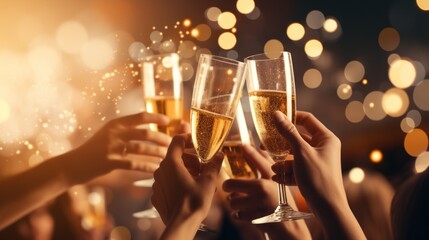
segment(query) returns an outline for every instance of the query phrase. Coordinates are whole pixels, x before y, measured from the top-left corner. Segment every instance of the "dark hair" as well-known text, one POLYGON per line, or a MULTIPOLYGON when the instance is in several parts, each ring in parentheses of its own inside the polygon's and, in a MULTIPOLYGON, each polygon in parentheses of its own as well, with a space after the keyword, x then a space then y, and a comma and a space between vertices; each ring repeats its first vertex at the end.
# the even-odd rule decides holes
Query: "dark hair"
POLYGON ((414 175, 399 187, 393 199, 391 207, 391 220, 394 239, 429 239, 429 168, 424 171, 424 172, 414 175))

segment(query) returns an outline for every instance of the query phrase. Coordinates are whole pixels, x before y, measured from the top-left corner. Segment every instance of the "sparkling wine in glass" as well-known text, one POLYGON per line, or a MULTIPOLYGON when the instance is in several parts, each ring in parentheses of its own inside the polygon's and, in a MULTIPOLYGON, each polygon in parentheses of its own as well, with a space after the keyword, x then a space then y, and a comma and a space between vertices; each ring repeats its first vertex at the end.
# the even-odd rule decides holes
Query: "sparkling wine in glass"
MULTIPOLYGON (((221 148, 233 123, 238 103, 239 103, 244 82, 245 70, 245 63, 227 58, 205 54, 201 54, 199 59, 193 91, 191 107, 191 134, 194 147, 199 158, 202 163, 208 162, 221 148)), ((202 224, 200 230, 209 229, 202 224)))
MULTIPOLYGON (((167 54, 152 55, 144 58, 141 62, 141 69, 143 96, 144 105, 147 112, 152 113, 156 113, 165 115, 170 118, 170 123, 166 126, 159 126, 155 124, 148 124, 151 130, 165 133, 171 136, 177 134, 183 115, 183 90, 182 77, 180 69, 180 59, 178 54, 174 53, 165 53, 167 54)), ((134 213, 133 216, 137 218, 156 218, 160 216, 154 207, 151 208, 143 211, 134 213)), ((151 179, 144 179, 134 182, 134 186, 145 187, 151 187, 154 181, 152 177, 151 179)))
POLYGON ((222 150, 225 155, 224 160, 222 164, 222 169, 226 174, 230 178, 257 178, 257 170, 250 165, 248 163, 243 154, 243 144, 254 145, 251 132, 249 132, 242 107, 240 102, 237 107, 236 116, 232 126, 228 135, 222 146, 222 150))
MULTIPOLYGON (((264 147, 274 161, 286 161, 290 148, 289 144, 286 140, 278 131, 274 122, 274 112, 278 110, 284 113, 293 123, 295 122, 296 98, 295 84, 291 54, 288 52, 282 52, 276 57, 259 54, 248 57, 245 59, 248 69, 247 88, 253 120, 259 138, 264 147)), ((308 218, 314 216, 310 213, 300 212, 293 209, 287 202, 286 187, 284 184, 278 184, 279 203, 274 213, 264 217, 253 220, 252 223, 257 224, 269 223, 308 218)))

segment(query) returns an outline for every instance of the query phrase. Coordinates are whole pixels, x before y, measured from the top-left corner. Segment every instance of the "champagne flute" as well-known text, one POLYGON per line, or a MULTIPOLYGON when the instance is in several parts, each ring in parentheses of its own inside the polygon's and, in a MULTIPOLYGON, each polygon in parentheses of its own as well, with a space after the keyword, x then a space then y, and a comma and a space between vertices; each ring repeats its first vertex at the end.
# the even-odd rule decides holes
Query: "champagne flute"
MULTIPOLYGON (((165 54, 153 55, 144 58, 141 62, 142 83, 144 104, 147 112, 163 114, 170 118, 170 123, 166 126, 158 126, 155 124, 149 124, 149 128, 154 131, 158 131, 173 136, 177 133, 183 116, 183 95, 182 76, 180 70, 179 59, 180 61, 179 55, 175 53, 167 53, 165 54)), ((160 216, 154 207, 151 208, 143 211, 134 213, 133 216, 139 218, 156 218, 160 216)), ((144 179, 133 182, 135 186, 144 187, 151 187, 155 179, 151 178, 149 179, 144 179)))
MULTIPOLYGON (((293 122, 295 122, 296 100, 295 84, 291 54, 288 52, 282 52, 276 57, 268 56, 264 54, 258 54, 245 58, 248 68, 247 88, 253 120, 260 140, 266 150, 274 161, 285 161, 290 151, 290 147, 287 141, 278 131, 274 123, 273 113, 278 110, 284 113, 293 122)), ((282 184, 278 184, 279 203, 277 208, 272 214, 253 220, 252 223, 259 224, 277 222, 307 218, 314 216, 310 213, 300 212, 293 209, 287 202, 286 185, 282 184)))
MULTIPOLYGON (((193 144, 199 159, 203 163, 208 162, 220 149, 232 125, 243 87, 246 65, 242 62, 222 57, 205 54, 201 54, 199 59, 193 91, 191 107, 191 132, 193 144)), ((212 231, 202 223, 199 230, 206 231, 212 231)))
POLYGON ((223 171, 228 175, 228 178, 257 178, 257 170, 250 166, 244 157, 242 148, 243 144, 249 144, 254 145, 251 133, 248 129, 241 103, 241 101, 237 107, 236 116, 230 131, 222 147, 222 151, 225 153, 224 160, 222 166, 223 171))

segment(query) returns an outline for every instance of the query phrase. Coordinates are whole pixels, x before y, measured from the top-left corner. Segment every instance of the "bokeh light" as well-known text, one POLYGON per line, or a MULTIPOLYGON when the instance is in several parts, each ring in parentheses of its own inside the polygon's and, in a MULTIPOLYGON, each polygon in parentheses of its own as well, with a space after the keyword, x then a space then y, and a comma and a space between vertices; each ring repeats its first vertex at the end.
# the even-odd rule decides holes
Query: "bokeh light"
POLYGON ((313 68, 306 70, 303 76, 303 81, 306 87, 307 86, 309 88, 315 88, 319 87, 322 81, 322 75, 320 71, 314 68, 313 68))
POLYGON ((155 44, 161 42, 163 38, 163 32, 158 31, 154 31, 150 33, 150 36, 149 36, 152 43, 153 44, 155 44))
POLYGON ((181 57, 186 58, 190 58, 194 56, 196 51, 196 47, 195 43, 189 40, 188 40, 181 42, 178 48, 178 53, 181 57))
POLYGON ((381 48, 386 51, 392 51, 396 49, 399 45, 400 41, 400 37, 399 34, 394 28, 388 27, 389 28, 385 28, 379 33, 378 42, 381 48))
POLYGON ((348 84, 342 84, 338 86, 337 91, 337 95, 340 99, 344 100, 349 99, 352 95, 353 91, 350 85, 348 84))
POLYGON ((347 106, 345 110, 345 115, 348 121, 355 123, 361 122, 365 116, 365 113, 363 109, 363 105, 361 102, 357 101, 351 101, 347 106))
POLYGON ((288 37, 290 39, 294 41, 298 41, 302 39, 304 37, 305 33, 305 29, 303 25, 299 23, 292 23, 287 27, 286 34, 288 37))
POLYGON ((422 129, 416 128, 406 134, 404 142, 404 147, 407 153, 411 156, 416 157, 420 154, 428 149, 428 136, 422 129))
POLYGON ((344 72, 345 78, 350 82, 355 83, 361 81, 365 74, 365 69, 362 63, 358 61, 350 61, 345 67, 344 72))
POLYGON ((117 226, 111 231, 109 240, 131 240, 131 234, 129 230, 125 227, 123 226, 117 226))
POLYGON ((331 18, 327 18, 324 23, 323 25, 323 29, 327 32, 332 33, 336 31, 337 31, 338 27, 338 23, 335 19, 331 18))
POLYGON ((10 116, 11 112, 10 111, 10 107, 8 103, 4 100, 0 99, 0 124, 8 120, 10 116))
POLYGON ((187 62, 182 62, 180 66, 181 71, 182 75, 182 79, 183 81, 187 81, 191 79, 193 79, 192 78, 194 74, 194 68, 192 64, 187 62))
POLYGON ((409 117, 406 117, 402 119, 400 125, 401 130, 405 133, 407 133, 413 130, 416 126, 416 125, 413 119, 409 117))
POLYGON ((390 66, 388 76, 389 74, 389 79, 394 86, 398 88, 407 88, 413 84, 415 80, 416 76, 416 70, 413 65, 410 61, 401 59, 401 60, 394 61, 390 66))
POLYGON ((304 48, 305 52, 310 59, 316 59, 322 54, 323 50, 323 46, 321 42, 319 40, 315 39, 311 39, 306 43, 304 48))
POLYGON ((261 13, 260 9, 256 6, 252 12, 248 14, 246 14, 246 17, 251 20, 256 20, 260 17, 261 13))
POLYGON ((362 168, 356 167, 354 168, 353 168, 349 171, 348 176, 351 182, 356 183, 360 183, 364 180, 365 176, 365 173, 362 168))
POLYGON ((382 161, 383 159, 383 155, 382 151, 379 150, 379 149, 375 149, 371 151, 369 157, 371 161, 371 162, 376 163, 378 163, 382 161))
POLYGON ((208 20, 215 22, 217 21, 220 14, 222 13, 220 9, 216 7, 211 7, 206 10, 206 16, 208 20))
POLYGON ((68 21, 61 24, 56 33, 56 42, 60 49, 65 52, 69 54, 78 54, 86 41, 88 40, 88 35, 87 31, 84 26, 80 23, 75 21, 68 21))
POLYGON ((218 23, 221 28, 226 29, 230 29, 234 27, 236 23, 237 20, 234 14, 231 12, 225 11, 227 12, 222 12, 218 17, 218 23))
POLYGON ((192 25, 192 21, 189 19, 184 19, 182 23, 184 27, 190 27, 192 25))
POLYGON ((373 91, 368 94, 365 98, 363 103, 364 111, 367 117, 372 120, 377 121, 381 120, 385 118, 386 114, 383 109, 382 104, 382 100, 384 95, 383 92, 377 91, 373 91))
POLYGON ((312 10, 314 11, 309 12, 306 17, 306 22, 308 26, 312 29, 318 29, 322 28, 325 21, 325 17, 323 13, 322 12, 317 10, 312 10))
POLYGON ((33 73, 38 80, 39 81, 44 81, 51 80, 52 77, 59 72, 61 66, 62 60, 59 52, 55 49, 49 46, 43 45, 36 47, 29 52, 27 57, 28 61, 33 73))
POLYGON ((424 80, 419 83, 418 83, 414 89, 413 94, 413 100, 417 107, 422 110, 427 111, 429 111, 429 80, 424 80))
POLYGON ((236 37, 233 33, 229 32, 225 32, 221 34, 218 39, 218 43, 219 45, 222 49, 227 50, 231 49, 236 45, 237 41, 236 37))
POLYGON ((206 24, 198 24, 193 30, 192 28, 191 34, 193 37, 200 41, 207 41, 211 36, 212 32, 210 27, 206 24))
POLYGON ((413 110, 415 109, 408 111, 407 116, 408 117, 412 119, 413 119, 414 122, 416 127, 418 127, 420 125, 422 118, 422 117, 421 113, 417 110, 413 110))
POLYGON ((419 8, 424 11, 429 11, 429 0, 416 0, 416 3, 419 8))
POLYGON ((269 58, 275 58, 279 57, 284 50, 284 46, 283 45, 279 40, 275 39, 270 39, 272 40, 267 41, 264 46, 264 51, 265 55, 269 58))
POLYGON ((418 155, 415 162, 415 171, 418 173, 420 173, 426 170, 429 166, 429 152, 427 151, 424 152, 418 155))
POLYGON ((252 12, 254 10, 255 6, 255 2, 252 0, 238 0, 236 3, 236 7, 239 12, 243 14, 248 14, 252 12))
POLYGON ((81 50, 81 57, 84 64, 89 68, 95 70, 100 70, 105 68, 112 63, 114 56, 114 48, 110 44, 105 41, 101 39, 92 39, 85 43, 81 50))
POLYGON ((390 88, 384 95, 382 99, 382 106, 384 111, 390 116, 394 117, 398 117, 404 114, 407 110, 409 106, 409 99, 407 94, 404 90, 397 88, 390 88))

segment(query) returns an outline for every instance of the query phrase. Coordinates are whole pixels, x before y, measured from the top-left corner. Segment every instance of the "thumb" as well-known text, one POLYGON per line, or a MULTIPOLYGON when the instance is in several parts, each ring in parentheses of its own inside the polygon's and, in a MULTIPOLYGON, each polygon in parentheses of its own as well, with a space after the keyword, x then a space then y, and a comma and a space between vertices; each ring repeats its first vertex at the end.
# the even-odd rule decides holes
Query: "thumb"
POLYGON ((278 130, 281 135, 288 141, 294 151, 299 145, 301 145, 304 140, 299 133, 296 127, 288 118, 285 114, 277 110, 274 114, 275 123, 278 130))

